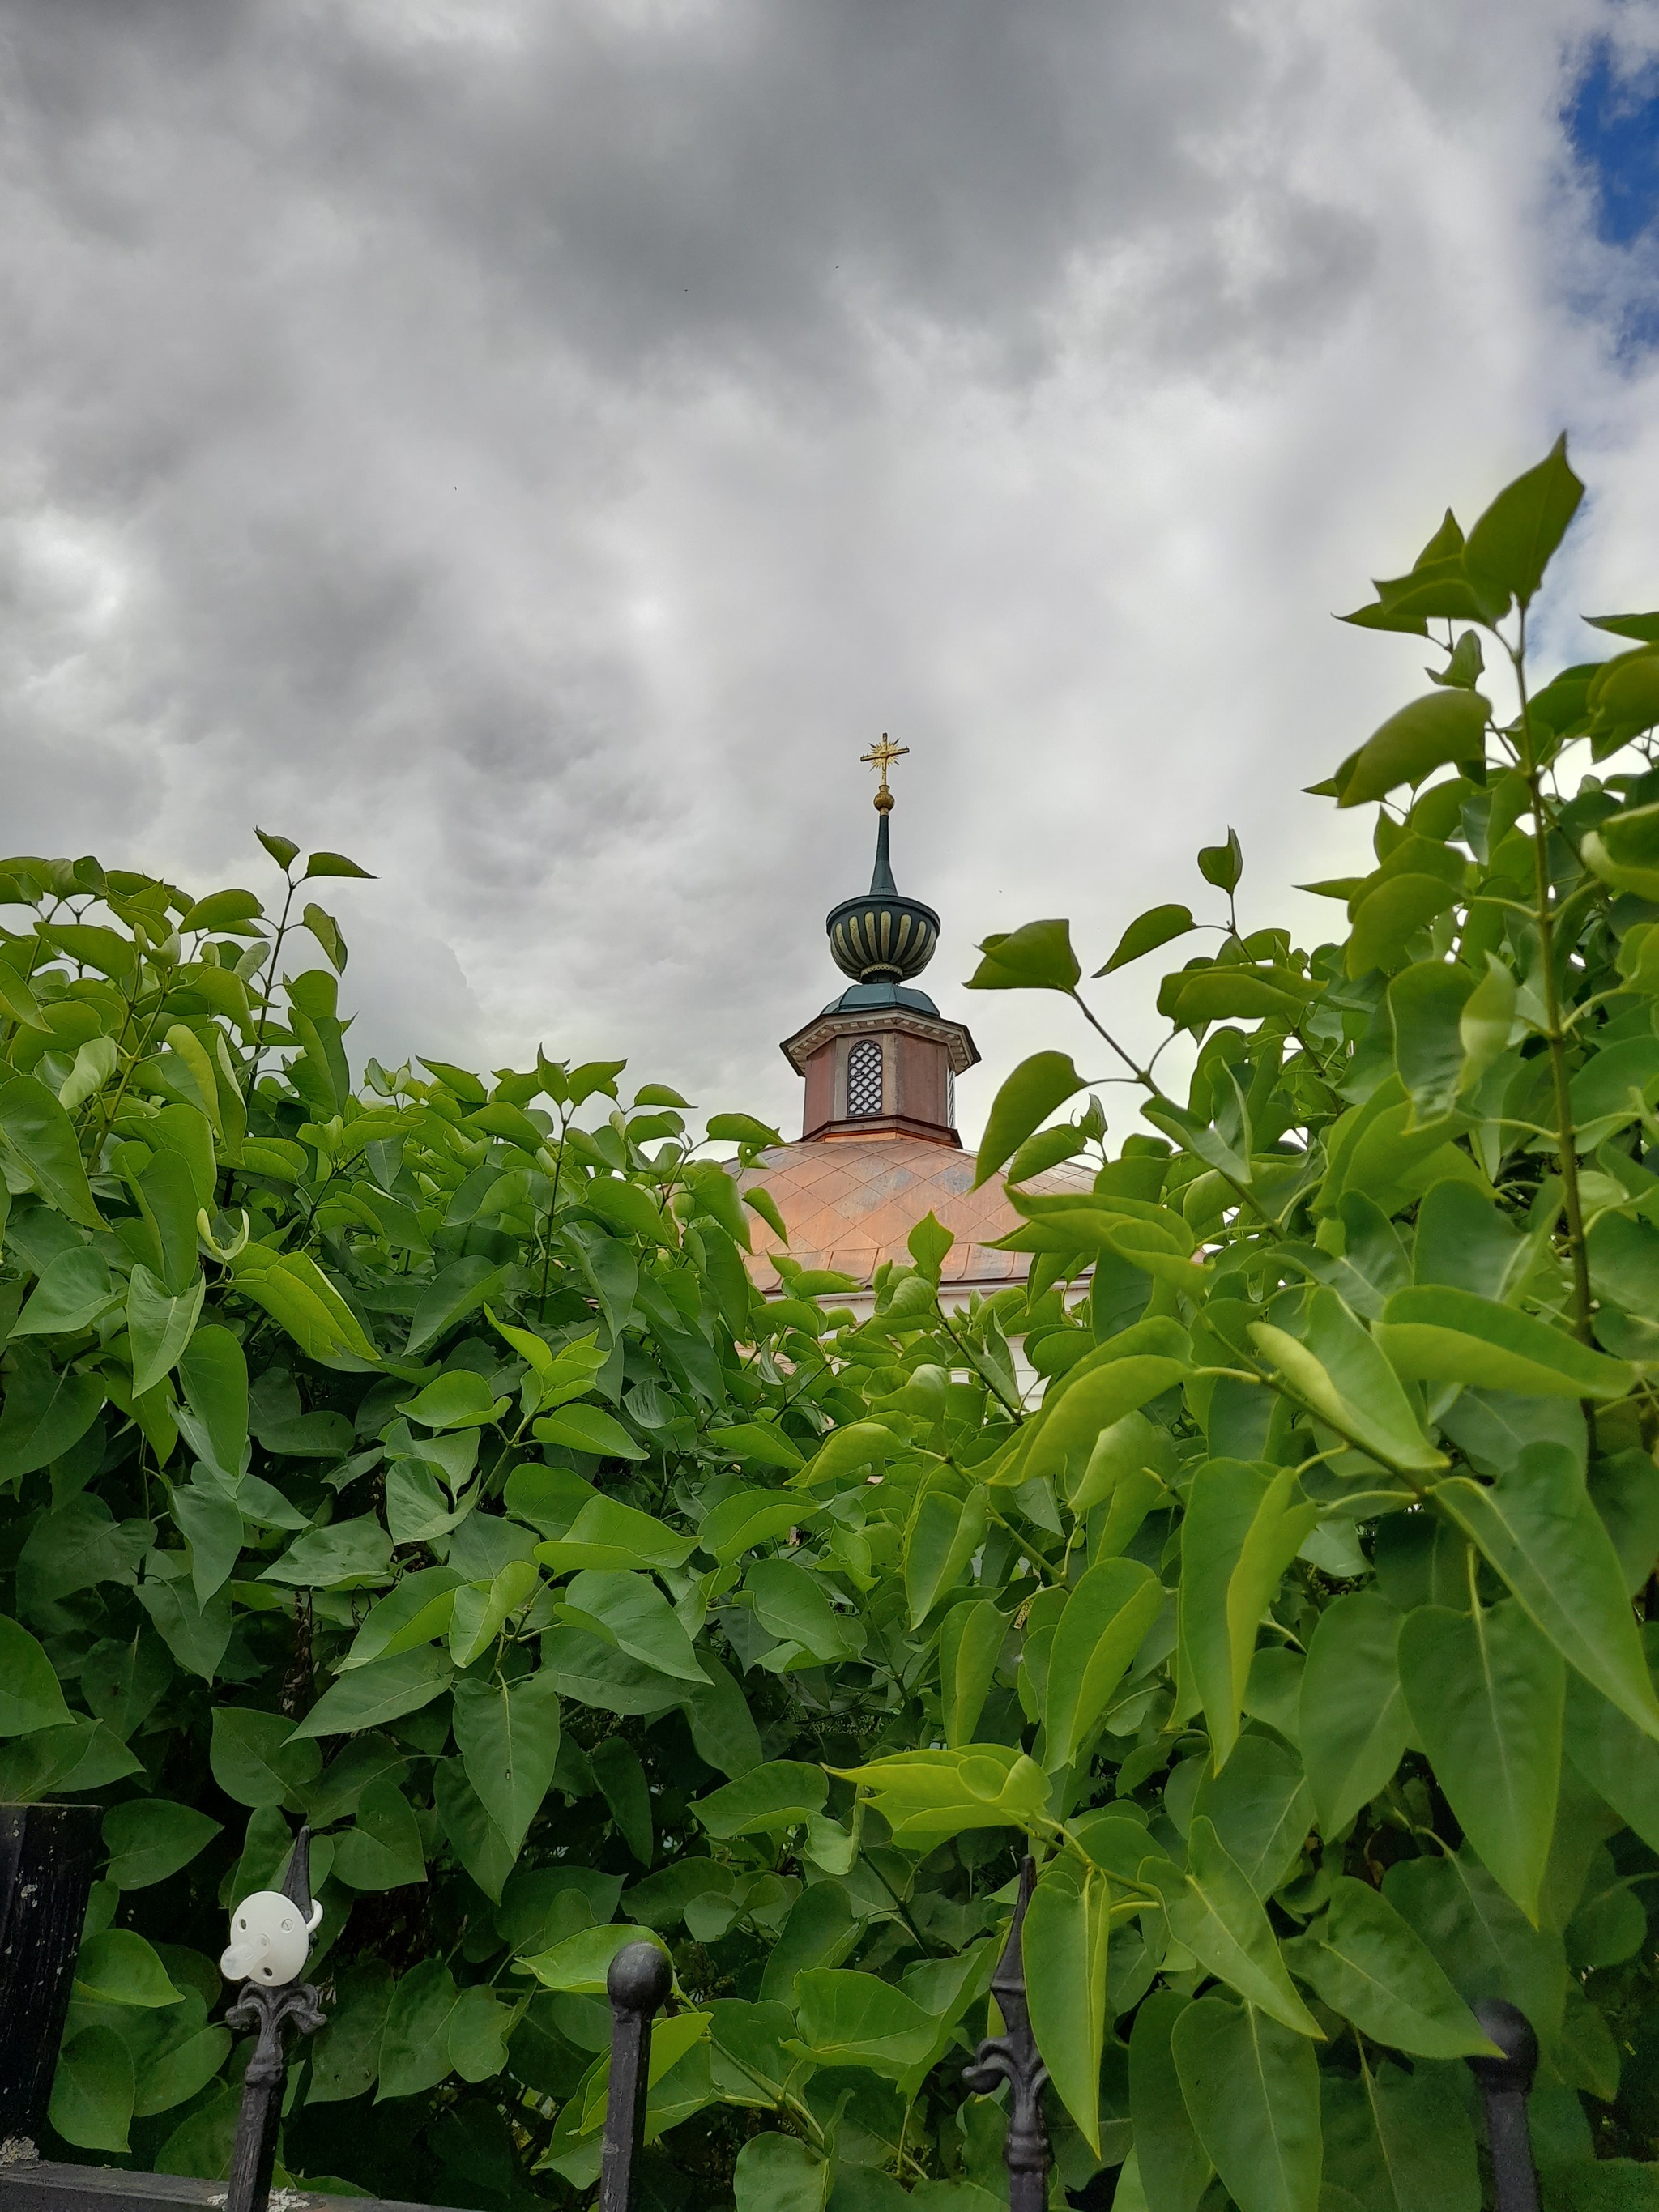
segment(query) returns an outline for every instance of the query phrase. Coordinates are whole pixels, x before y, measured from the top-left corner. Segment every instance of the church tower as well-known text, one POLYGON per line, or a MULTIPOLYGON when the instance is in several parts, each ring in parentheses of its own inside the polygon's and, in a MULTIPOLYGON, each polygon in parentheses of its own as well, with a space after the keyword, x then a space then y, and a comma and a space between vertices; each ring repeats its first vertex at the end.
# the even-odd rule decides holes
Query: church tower
MULTIPOLYGON (((937 948, 940 921, 930 906, 898 890, 891 866, 890 765, 908 750, 884 739, 862 758, 880 771, 875 865, 869 891, 836 904, 825 921, 831 954, 848 988, 782 1042, 782 1051, 805 1085, 801 1140, 766 1153, 741 1178, 745 1188, 764 1187, 788 1230, 787 1255, 804 1268, 848 1277, 859 1289, 835 1300, 867 1310, 878 1268, 890 1260, 909 1264, 907 1241, 913 1227, 931 1211, 957 1240, 945 1262, 939 1291, 950 1307, 1024 1279, 1028 1256, 988 1248, 1018 1223, 998 1178, 975 1190, 973 1158, 963 1150, 956 1125, 955 1084, 980 1058, 969 1030, 914 985, 937 948)), ((773 1232, 755 1220, 750 1273, 769 1294, 779 1287, 773 1232)))
POLYGON ((782 1043, 781 1049, 805 1085, 803 1140, 902 1134, 961 1148, 955 1124, 955 1080, 980 1057, 966 1026, 942 1016, 928 995, 909 986, 932 959, 939 938, 939 918, 931 908, 897 891, 890 863, 890 823, 894 805, 887 768, 908 750, 884 738, 862 758, 880 769, 875 864, 869 891, 838 903, 827 916, 826 928, 835 963, 852 981, 842 995, 782 1043))

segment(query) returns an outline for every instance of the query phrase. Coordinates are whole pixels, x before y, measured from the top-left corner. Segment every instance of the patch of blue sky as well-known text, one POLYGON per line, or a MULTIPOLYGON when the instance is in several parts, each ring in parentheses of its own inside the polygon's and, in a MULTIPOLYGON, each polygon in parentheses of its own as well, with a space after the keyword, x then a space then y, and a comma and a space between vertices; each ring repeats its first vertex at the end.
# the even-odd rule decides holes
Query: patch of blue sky
POLYGON ((1562 114, 1568 139, 1595 193, 1596 233, 1604 244, 1627 246, 1659 224, 1659 57, 1651 58, 1633 69, 1623 65, 1612 41, 1604 35, 1590 42, 1562 114))
POLYGON ((1604 33, 1579 49, 1577 67, 1561 111, 1562 127, 1589 198, 1595 237, 1613 250, 1622 268, 1599 311, 1618 327, 1617 350, 1623 355, 1646 354, 1659 344, 1659 56, 1633 57, 1604 33))

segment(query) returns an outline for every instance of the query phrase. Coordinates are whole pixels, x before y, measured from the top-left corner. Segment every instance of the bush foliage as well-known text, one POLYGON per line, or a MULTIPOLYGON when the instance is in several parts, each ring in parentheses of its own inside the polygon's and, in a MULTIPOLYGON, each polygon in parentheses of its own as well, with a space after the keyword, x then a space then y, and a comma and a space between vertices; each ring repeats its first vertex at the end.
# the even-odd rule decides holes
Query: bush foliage
POLYGON ((59 2149, 213 2176, 227 2163, 238 2078, 215 1966, 229 1902, 278 1875, 300 1819, 312 1826, 327 2029, 294 2057, 281 2158, 289 2174, 495 2211, 592 2188, 608 2062, 607 1962, 643 1929, 669 1949, 677 1992, 654 2051, 644 2202, 766 2212, 984 2212, 1005 2198, 1002 2105, 962 2087, 1025 1853, 1039 1863, 1024 1947, 1062 2196, 1128 2212, 1474 2212, 1490 2187, 1468 2057, 1487 2049, 1469 2002, 1507 1996, 1540 2033, 1533 2137, 1556 2202, 1584 2202, 1656 2149, 1659 2008, 1647 1913, 1659 1867, 1659 1723, 1644 1627, 1659 1541, 1652 1381, 1659 1346, 1659 615, 1601 618, 1626 651, 1534 683, 1527 615, 1581 492, 1559 447, 1462 534, 1453 518, 1352 622, 1433 641, 1432 682, 1318 787, 1340 807, 1376 807, 1373 871, 1316 887, 1346 911, 1346 933, 1310 952, 1237 920, 1237 841, 1200 854, 1216 919, 1165 904, 1132 922, 1101 977, 1207 926, 1219 943, 1164 979, 1158 1009, 1196 1054, 1179 1097, 1107 1032, 1059 921, 987 940, 976 988, 1052 989, 1074 1003, 1153 1127, 1112 1152, 1069 1055, 1040 1052, 998 1094, 977 1171, 1006 1175, 1030 1280, 961 1312, 939 1302, 948 1235, 927 1219, 862 1321, 785 1257, 786 1296, 763 1302, 744 1268, 762 1126, 716 1115, 737 1172, 689 1142, 684 1100, 652 1085, 617 1104, 621 1064, 349 1074, 337 996, 344 940, 300 886, 362 870, 264 836, 283 882, 277 921, 243 889, 203 897, 89 861, 4 863, 1 1484, 0 1798, 94 1795, 107 1844, 52 2105, 59 2149))

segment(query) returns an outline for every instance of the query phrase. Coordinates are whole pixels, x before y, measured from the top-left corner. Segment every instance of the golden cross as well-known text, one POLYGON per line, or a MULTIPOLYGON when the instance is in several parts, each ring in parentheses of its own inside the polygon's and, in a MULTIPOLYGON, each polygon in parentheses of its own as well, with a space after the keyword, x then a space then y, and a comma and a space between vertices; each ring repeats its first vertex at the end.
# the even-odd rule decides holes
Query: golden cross
POLYGON ((908 746, 893 744, 884 732, 879 743, 860 757, 861 763, 878 766, 881 782, 874 802, 878 811, 890 812, 893 802, 888 782, 888 769, 890 763, 908 752, 908 746))

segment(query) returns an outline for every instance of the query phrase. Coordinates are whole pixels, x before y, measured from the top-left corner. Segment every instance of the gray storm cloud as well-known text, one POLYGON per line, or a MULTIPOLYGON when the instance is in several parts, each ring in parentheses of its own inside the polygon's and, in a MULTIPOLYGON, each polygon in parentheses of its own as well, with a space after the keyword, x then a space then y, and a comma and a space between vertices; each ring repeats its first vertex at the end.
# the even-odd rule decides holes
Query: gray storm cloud
POLYGON ((821 915, 866 873, 872 818, 859 754, 884 727, 909 744, 894 830, 900 878, 944 911, 934 994, 972 1017, 993 1070, 1039 1042, 1078 1045, 1060 1008, 955 996, 985 931, 1066 911, 1095 965, 1139 907, 1193 890, 1192 850, 1238 826, 1254 920, 1320 918, 1291 883, 1344 870, 1359 834, 1298 794, 1419 681, 1412 643, 1357 636, 1328 618, 1413 554, 1449 498, 1468 514, 1567 425, 1596 501, 1570 556, 1554 627, 1566 652, 1579 599, 1659 599, 1652 369, 1614 343, 1633 262, 1595 245, 1558 117, 1577 51, 1607 21, 1636 48, 1659 37, 1654 10, 1583 0, 1080 9, 1069 0, 732 0, 721 5, 224 0, 7 0, 0 10, 0 736, 9 849, 98 852, 198 880, 261 881, 252 822, 354 853, 380 880, 339 890, 362 1049, 522 1062, 531 1050, 617 1053, 700 1099, 793 1117, 794 1086, 773 1044, 833 988, 821 915))

